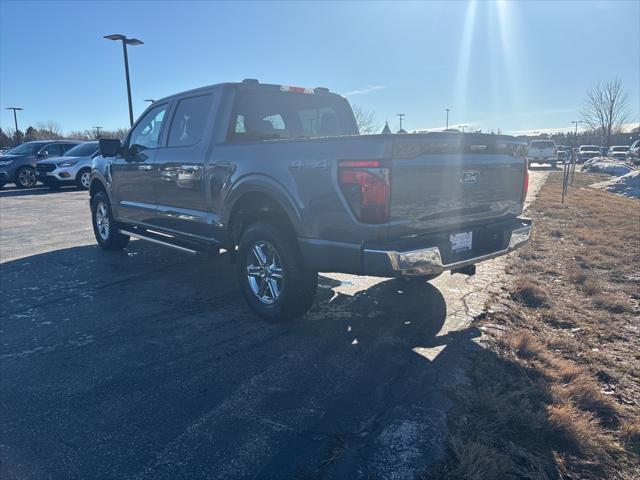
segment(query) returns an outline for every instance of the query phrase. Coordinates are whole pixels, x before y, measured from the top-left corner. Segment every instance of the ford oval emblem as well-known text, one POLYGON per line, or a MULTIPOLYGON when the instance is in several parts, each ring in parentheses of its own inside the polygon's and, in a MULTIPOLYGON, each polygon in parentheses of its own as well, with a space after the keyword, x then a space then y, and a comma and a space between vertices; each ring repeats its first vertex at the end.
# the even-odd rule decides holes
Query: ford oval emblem
POLYGON ((467 170, 462 173, 462 174, 460 178, 460 182, 466 185, 470 185, 478 183, 478 182, 480 178, 480 172, 475 170, 467 170))

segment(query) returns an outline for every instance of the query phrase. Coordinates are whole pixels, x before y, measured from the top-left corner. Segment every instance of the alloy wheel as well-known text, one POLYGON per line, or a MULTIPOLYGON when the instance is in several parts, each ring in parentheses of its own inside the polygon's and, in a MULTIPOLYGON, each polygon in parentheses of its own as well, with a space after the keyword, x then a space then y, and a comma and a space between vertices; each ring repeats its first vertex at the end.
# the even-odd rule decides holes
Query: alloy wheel
POLYGON ((110 225, 107 206, 104 202, 100 202, 97 206, 96 210, 95 219, 97 229, 101 239, 106 241, 109 237, 110 225))
POLYGON ((80 182, 82 186, 86 189, 88 189, 90 186, 90 172, 85 172, 81 175, 80 180, 80 182))
POLYGON ((247 255, 246 264, 247 279, 252 292, 258 298, 261 303, 268 305, 274 304, 278 299, 282 292, 285 278, 280 257, 273 245, 265 241, 258 241, 253 244, 247 255))
POLYGON ((20 171, 18 175, 18 181, 22 187, 33 187, 36 183, 36 179, 35 172, 29 168, 27 168, 20 171))

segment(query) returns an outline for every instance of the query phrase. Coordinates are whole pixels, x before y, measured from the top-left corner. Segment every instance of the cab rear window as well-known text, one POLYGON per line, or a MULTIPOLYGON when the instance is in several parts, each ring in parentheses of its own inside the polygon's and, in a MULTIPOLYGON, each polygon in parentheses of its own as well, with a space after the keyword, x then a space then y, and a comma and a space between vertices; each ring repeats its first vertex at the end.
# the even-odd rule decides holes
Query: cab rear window
POLYGON ((320 137, 357 134, 357 129, 348 103, 342 98, 338 96, 303 93, 282 92, 273 90, 240 90, 236 94, 227 141, 234 142, 320 137))

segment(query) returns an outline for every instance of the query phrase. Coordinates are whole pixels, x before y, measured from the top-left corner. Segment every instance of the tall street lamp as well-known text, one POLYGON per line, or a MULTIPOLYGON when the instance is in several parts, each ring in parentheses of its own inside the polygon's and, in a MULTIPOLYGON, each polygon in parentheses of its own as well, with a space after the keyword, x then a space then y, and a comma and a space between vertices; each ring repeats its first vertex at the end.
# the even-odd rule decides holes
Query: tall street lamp
POLYGON ((128 38, 124 35, 120 34, 111 34, 103 37, 106 39, 122 42, 125 68, 127 88, 129 111, 130 122, 130 126, 134 125, 133 124, 133 116, 132 103, 129 70, 128 60, 127 45, 133 45, 131 46, 140 45, 144 43, 140 40, 135 38, 128 38))
POLYGON ((446 110, 446 126, 445 130, 448 130, 449 120, 449 113, 450 109, 448 107, 446 110))
POLYGON ((578 124, 583 123, 583 121, 572 121, 571 123, 575 125, 575 129, 574 138, 577 145, 577 132, 578 124))
POLYGON ((461 125, 458 127, 462 129, 462 133, 464 133, 465 129, 465 128, 469 127, 465 125, 461 125))
POLYGON ((402 124, 403 118, 405 115, 404 113, 400 113, 395 115, 399 117, 399 122, 400 128, 399 133, 402 133, 402 124))
POLYGON ((24 108, 16 107, 8 107, 5 109, 9 110, 13 110, 14 120, 16 135, 16 140, 18 144, 20 142, 18 125, 17 120, 17 116, 16 111, 22 111, 23 109, 24 108))
POLYGON ((96 138, 100 139, 100 130, 104 127, 99 126, 95 126, 93 127, 96 131, 96 138))

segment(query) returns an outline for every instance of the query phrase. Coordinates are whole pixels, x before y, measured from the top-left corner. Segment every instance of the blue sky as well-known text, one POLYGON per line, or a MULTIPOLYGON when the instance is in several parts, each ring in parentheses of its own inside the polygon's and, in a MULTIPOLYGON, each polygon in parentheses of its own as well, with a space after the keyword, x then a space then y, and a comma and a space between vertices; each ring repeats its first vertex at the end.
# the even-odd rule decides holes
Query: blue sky
POLYGON ((4 107, 16 105, 26 109, 19 113, 19 127, 54 119, 65 131, 86 129, 96 125, 111 128, 128 126, 128 116, 121 45, 102 39, 103 34, 121 33, 142 39, 146 44, 129 48, 135 116, 147 106, 143 99, 160 97, 207 84, 253 78, 268 83, 329 87, 363 108, 375 111, 381 125, 388 119, 397 130, 397 113, 406 113, 404 125, 407 130, 443 128, 446 108, 450 108, 450 126, 464 124, 479 128, 515 132, 563 128, 570 129, 570 121, 578 119, 585 91, 596 81, 620 77, 631 98, 633 122, 640 118, 640 1, 500 2, 457 2, 255 3, 142 1, 138 2, 46 1, 29 3, 1 0, 0 5, 0 100, 2 129, 13 127, 13 115, 4 107))

